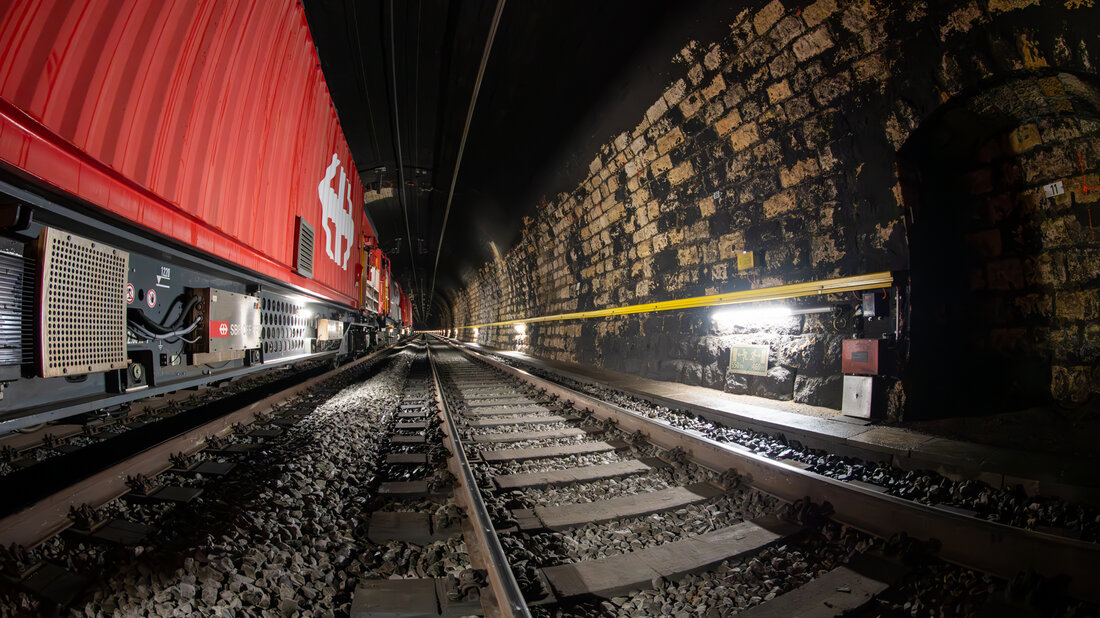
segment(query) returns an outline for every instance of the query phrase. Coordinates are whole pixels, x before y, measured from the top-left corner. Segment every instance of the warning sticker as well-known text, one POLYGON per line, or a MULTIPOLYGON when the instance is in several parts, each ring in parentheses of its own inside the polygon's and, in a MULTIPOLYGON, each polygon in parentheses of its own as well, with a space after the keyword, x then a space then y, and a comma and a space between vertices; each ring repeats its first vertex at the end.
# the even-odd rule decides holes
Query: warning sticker
POLYGON ((128 283, 126 286, 126 296, 125 296, 127 304, 132 304, 135 298, 135 289, 132 283, 128 283))
POLYGON ((156 307, 156 300, 157 296, 155 290, 150 289, 146 294, 146 302, 150 309, 156 307))
POLYGON ((210 321, 210 337, 215 338, 228 337, 230 333, 229 323, 224 321, 210 321))

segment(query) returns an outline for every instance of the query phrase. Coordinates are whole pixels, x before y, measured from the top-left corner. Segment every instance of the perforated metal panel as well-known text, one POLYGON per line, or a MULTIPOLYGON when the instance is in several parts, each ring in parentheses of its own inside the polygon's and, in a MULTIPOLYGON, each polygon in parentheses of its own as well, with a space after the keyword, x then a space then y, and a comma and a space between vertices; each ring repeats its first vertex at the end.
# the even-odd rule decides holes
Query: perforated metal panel
POLYGON ((118 369, 126 367, 126 315, 125 292, 129 253, 59 230, 47 228, 42 231, 39 240, 40 257, 39 298, 39 353, 41 374, 45 377, 68 376, 118 369))
POLYGON ((282 297, 262 297, 261 322, 262 327, 261 338, 265 361, 278 358, 301 355, 308 352, 309 339, 306 332, 306 321, 302 313, 303 307, 282 297))
POLYGON ((300 275, 309 278, 313 278, 314 262, 314 255, 315 233, 314 229, 301 217, 297 217, 297 238, 296 269, 300 275))

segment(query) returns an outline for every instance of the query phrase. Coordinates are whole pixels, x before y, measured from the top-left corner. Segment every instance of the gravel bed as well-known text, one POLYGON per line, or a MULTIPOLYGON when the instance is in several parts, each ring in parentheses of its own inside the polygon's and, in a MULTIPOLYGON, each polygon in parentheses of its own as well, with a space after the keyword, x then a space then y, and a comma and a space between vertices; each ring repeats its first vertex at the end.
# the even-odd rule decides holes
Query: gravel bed
MULTIPOLYGON (((287 367, 278 367, 254 376, 244 377, 215 388, 208 388, 199 393, 188 396, 185 400, 173 400, 161 407, 127 419, 102 426, 96 435, 90 436, 79 434, 68 438, 63 444, 84 447, 124 433, 130 430, 133 423, 147 424, 175 416, 180 413, 208 403, 213 400, 230 396, 274 381, 285 377, 291 369, 287 367)), ((65 454, 53 448, 40 446, 23 455, 37 461, 42 461, 65 454)), ((99 418, 110 418, 119 412, 115 411, 101 411, 64 419, 59 423, 80 423, 99 418)), ((19 469, 5 462, 0 462, 0 477, 19 469)), ((122 410, 128 410, 132 404, 123 404, 122 410)), ((155 397, 148 401, 156 401, 155 397)))
POLYGON ((535 472, 570 469, 580 467, 602 465, 636 458, 631 455, 622 456, 613 451, 604 453, 598 453, 529 460, 514 462, 499 462, 485 465, 484 470, 491 476, 535 472))
MULTIPOLYGON (((413 354, 405 351, 389 361, 376 361, 376 369, 362 367, 341 376, 290 407, 312 412, 265 448, 242 459, 228 476, 212 480, 192 506, 136 505, 117 500, 103 512, 160 526, 152 545, 112 553, 55 538, 44 545, 39 554, 63 559, 67 567, 99 577, 71 615, 253 616, 268 615, 331 616, 347 614, 352 591, 363 577, 414 577, 424 573, 447 573, 468 567, 460 539, 421 548, 372 545, 364 535, 380 462, 386 449, 385 429, 391 422, 413 354)), ((24 594, 0 597, 0 615, 36 615, 40 608, 24 594)))
POLYGON ((521 419, 534 419, 557 415, 548 410, 541 414, 523 413, 504 415, 481 416, 472 414, 459 416, 462 420, 473 422, 486 420, 499 421, 509 421, 521 419))
POLYGON ((78 447, 85 447, 102 441, 102 437, 98 436, 91 436, 80 434, 71 437, 67 439, 67 444, 78 447))
POLYGON ((559 609, 555 616, 614 616, 635 618, 643 616, 712 617, 733 615, 794 589, 868 551, 903 562, 910 569, 902 581, 859 610, 848 612, 844 616, 866 618, 889 616, 905 617, 988 616, 1045 616, 1078 617, 1099 615, 1096 606, 1067 599, 1047 582, 1025 576, 1009 583, 978 572, 947 564, 929 556, 919 544, 908 540, 881 541, 829 521, 784 545, 768 548, 745 560, 723 562, 713 570, 671 582, 660 578, 653 580, 651 588, 602 601, 592 601, 559 609))
POLYGON ((694 483, 706 480, 706 475, 678 473, 671 469, 656 469, 648 473, 581 483, 511 492, 513 499, 518 499, 529 504, 528 508, 539 506, 554 506, 562 504, 589 503, 624 496, 651 492, 694 483), (522 493, 522 499, 516 495, 522 493))
POLYGON ((373 512, 405 512, 434 513, 445 503, 427 498, 395 498, 391 499, 387 499, 376 508, 373 512))
POLYGON ((671 511, 640 517, 601 523, 592 523, 565 531, 536 534, 518 533, 524 544, 537 558, 538 565, 543 566, 592 560, 635 551, 709 532, 775 512, 779 509, 779 501, 758 492, 738 488, 729 495, 704 503, 691 505, 671 511))
POLYGON ((655 577, 651 588, 603 601, 580 604, 562 612, 562 616, 587 616, 598 615, 628 617, 651 616, 689 617, 700 616, 713 617, 728 616, 765 602, 799 586, 843 563, 857 551, 854 547, 866 548, 866 542, 855 541, 850 545, 832 540, 820 531, 812 531, 807 536, 783 545, 766 548, 756 555, 740 561, 725 561, 706 573, 686 576, 674 582, 655 577))
POLYGON ((363 568, 356 573, 365 578, 380 578, 397 579, 431 577, 457 576, 459 572, 471 568, 468 558, 464 541, 460 535, 449 539, 428 544, 422 547, 414 544, 392 541, 380 546, 370 553, 363 568))
POLYGON ((428 465, 394 465, 382 467, 382 477, 390 481, 412 481, 426 478, 435 472, 435 468, 428 465))
POLYGON ((587 435, 580 435, 562 438, 546 439, 535 439, 497 444, 487 443, 476 443, 470 442, 468 446, 479 447, 482 452, 530 448, 537 448, 562 446, 592 441, 592 437, 587 435))
POLYGON ((125 498, 111 502, 95 512, 97 519, 101 517, 112 518, 120 518, 149 525, 155 525, 162 520, 167 514, 176 509, 176 505, 172 503, 160 502, 142 503, 125 501, 125 498))
POLYGON ((954 481, 932 471, 906 471, 884 462, 871 462, 804 447, 796 441, 788 441, 762 433, 728 426, 696 416, 689 412, 669 409, 611 389, 566 378, 508 357, 496 356, 498 360, 574 389, 600 398, 650 418, 662 420, 677 428, 695 431, 715 441, 739 444, 759 454, 775 459, 788 459, 808 464, 810 471, 843 481, 856 480, 882 486, 887 494, 931 505, 941 504, 973 511, 981 518, 1018 527, 1033 529, 1039 527, 1065 531, 1070 535, 1092 542, 1100 542, 1100 508, 1090 505, 1070 502, 1051 497, 1029 496, 1019 487, 1013 490, 995 488, 976 480, 954 481))
POLYGON ((573 427, 573 423, 559 421, 559 422, 536 424, 523 424, 507 425, 487 427, 465 427, 471 435, 485 435, 513 433, 536 431, 553 431, 573 427))

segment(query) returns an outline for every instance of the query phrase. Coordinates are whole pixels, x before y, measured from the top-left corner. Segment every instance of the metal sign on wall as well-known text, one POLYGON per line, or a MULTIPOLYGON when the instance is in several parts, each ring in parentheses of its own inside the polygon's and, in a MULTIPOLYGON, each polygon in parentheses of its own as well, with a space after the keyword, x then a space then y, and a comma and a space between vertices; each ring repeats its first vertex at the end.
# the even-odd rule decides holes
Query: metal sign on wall
POLYGON ((738 346, 731 346, 730 351, 729 372, 763 376, 767 375, 770 347, 765 345, 740 345, 738 346))

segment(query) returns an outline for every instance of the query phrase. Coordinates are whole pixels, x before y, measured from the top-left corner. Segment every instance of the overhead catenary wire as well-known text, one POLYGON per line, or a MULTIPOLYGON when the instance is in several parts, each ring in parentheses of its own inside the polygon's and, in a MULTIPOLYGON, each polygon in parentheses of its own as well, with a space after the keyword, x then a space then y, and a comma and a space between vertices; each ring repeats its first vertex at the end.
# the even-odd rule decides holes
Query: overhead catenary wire
MULTIPOLYGON (((413 165, 419 175, 419 110, 419 68, 422 1, 418 0, 417 5, 417 24, 416 51, 414 69, 414 94, 413 98, 414 106, 413 118, 414 122, 413 129, 413 165)), ((417 178, 416 187, 413 194, 414 200, 414 210, 416 214, 417 242, 417 250, 419 250, 422 228, 420 217, 420 182, 417 178)), ((426 316, 424 301, 424 290, 421 286, 416 289, 419 308, 419 313, 422 318, 426 316)))
POLYGON ((389 5, 390 54, 392 103, 393 101, 394 144, 396 151, 396 162, 399 185, 399 201, 403 214, 409 251, 409 257, 414 283, 414 288, 419 286, 409 222, 408 211, 405 197, 406 187, 404 176, 404 165, 401 144, 397 90, 396 67, 395 57, 396 53, 394 18, 394 1, 390 0, 389 5))
POLYGON ((377 132, 369 93, 369 89, 363 61, 363 55, 361 42, 359 32, 359 25, 356 8, 357 4, 356 0, 352 0, 353 22, 355 30, 356 39, 361 75, 363 82, 364 95, 367 105, 368 116, 371 124, 371 139, 374 150, 377 156, 381 156, 377 140, 377 132))
POLYGON ((443 242, 458 175, 467 138, 480 88, 488 62, 493 41, 499 25, 506 0, 498 0, 487 37, 466 117, 463 132, 460 140, 444 212, 444 216, 439 240, 437 244, 429 295, 434 297, 434 289, 443 242))

